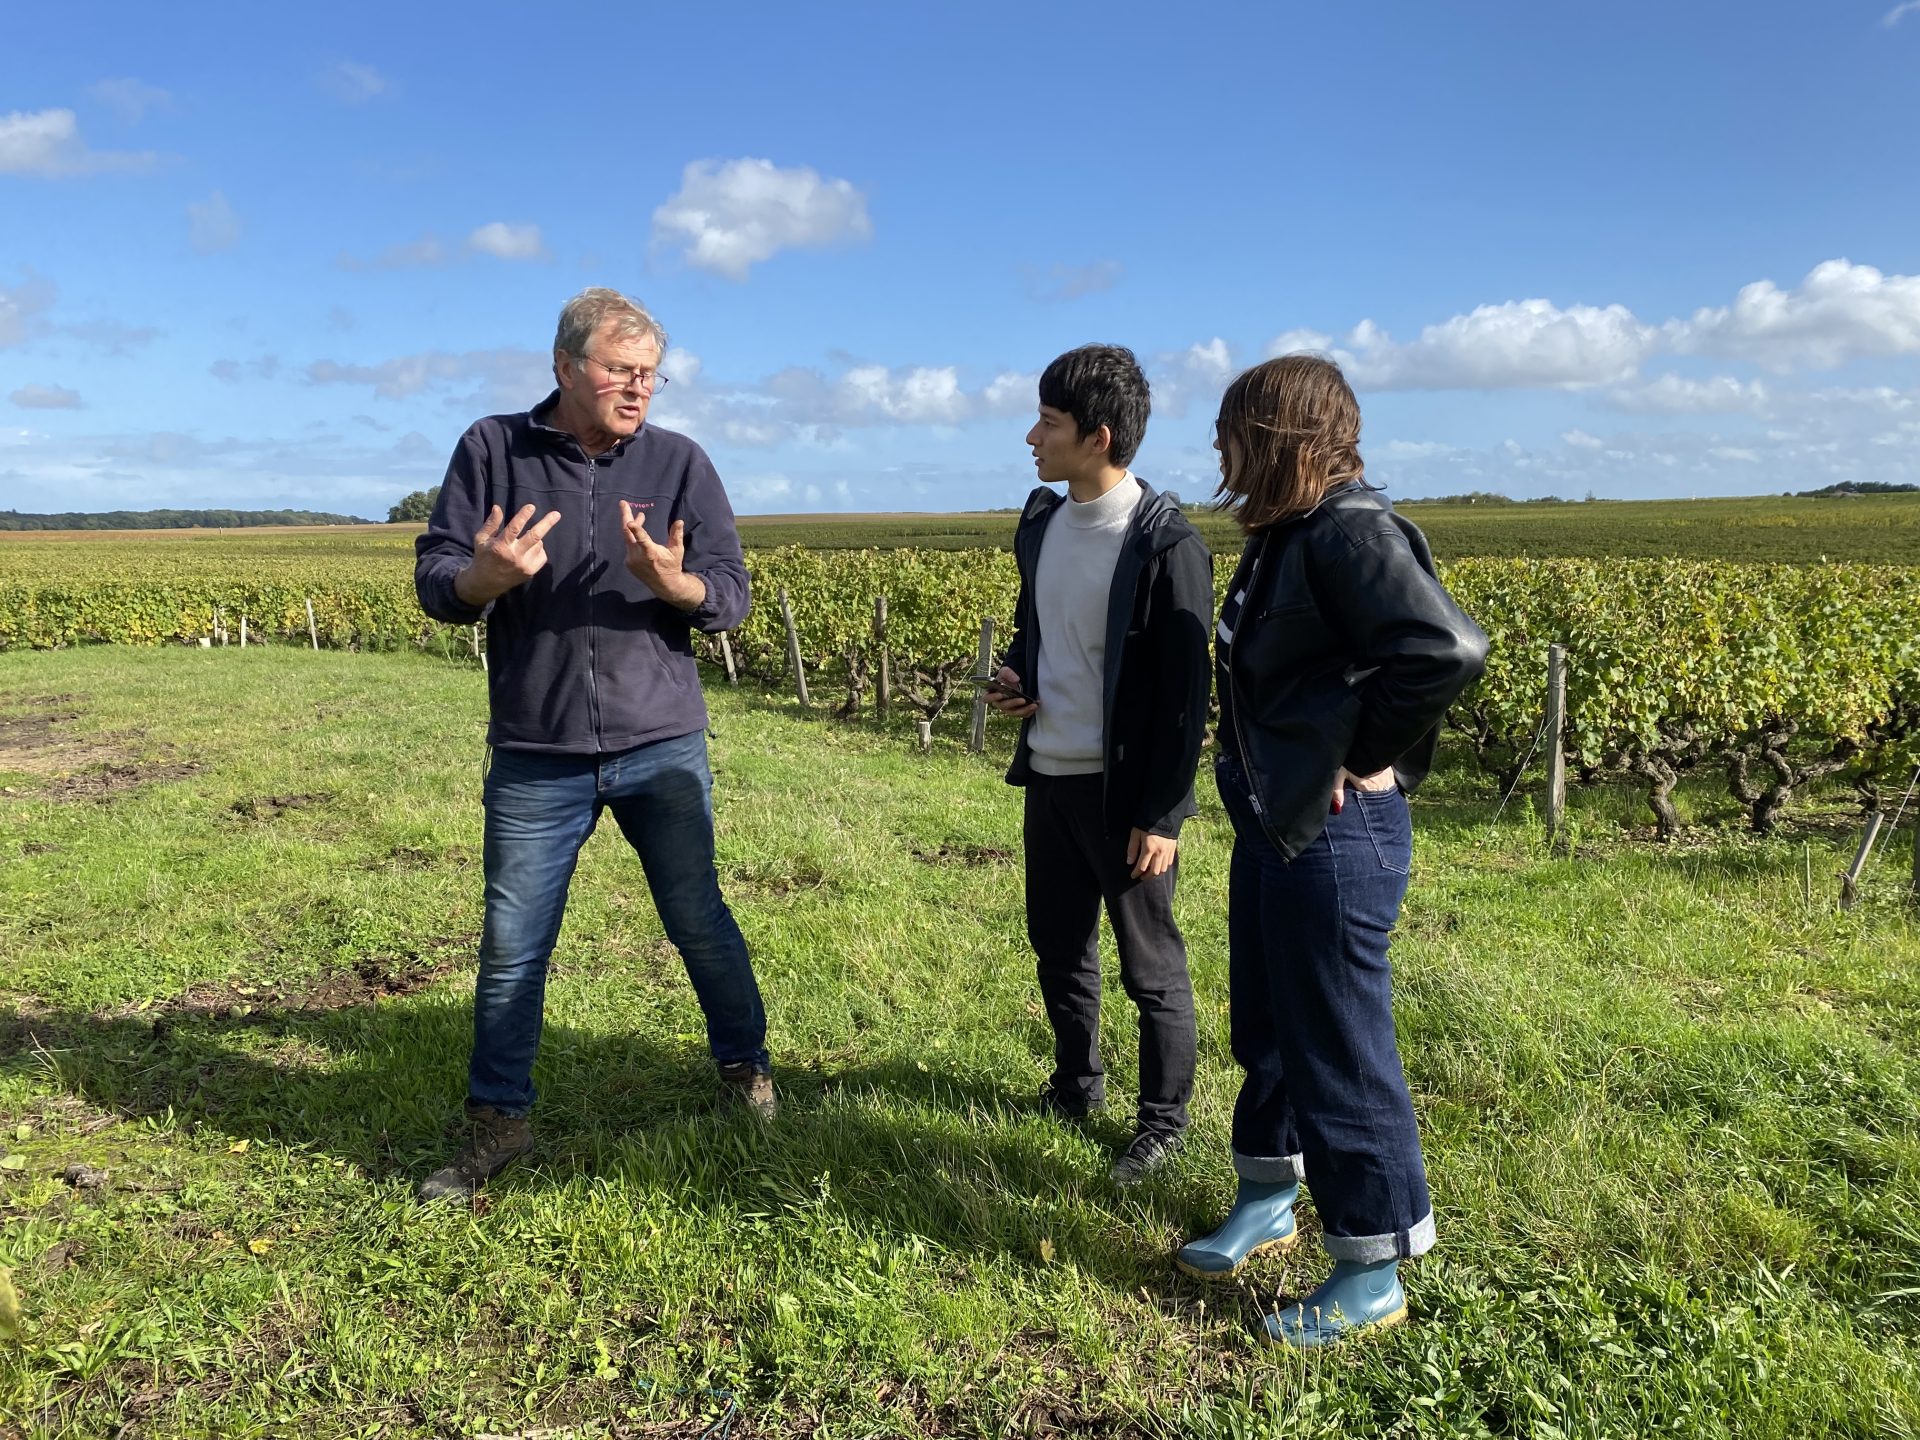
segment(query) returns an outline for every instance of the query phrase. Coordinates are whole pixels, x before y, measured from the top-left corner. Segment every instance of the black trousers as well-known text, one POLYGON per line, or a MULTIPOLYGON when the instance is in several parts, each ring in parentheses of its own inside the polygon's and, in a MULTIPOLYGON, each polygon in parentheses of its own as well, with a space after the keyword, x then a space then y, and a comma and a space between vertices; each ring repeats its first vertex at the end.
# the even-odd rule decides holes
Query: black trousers
POLYGON ((1025 787, 1024 844, 1028 933, 1036 955, 1039 986, 1055 1036, 1054 1092, 1068 1105, 1104 1103, 1105 1079, 1098 1039, 1101 987, 1097 933, 1103 899, 1116 937, 1123 987, 1138 1009, 1140 1021, 1138 1123, 1142 1129, 1176 1132, 1185 1129, 1195 1073, 1196 1023, 1184 941, 1172 913, 1178 862, 1163 875, 1135 880, 1126 861, 1127 834, 1109 834, 1102 818, 1102 775, 1054 777, 1033 774, 1025 787))

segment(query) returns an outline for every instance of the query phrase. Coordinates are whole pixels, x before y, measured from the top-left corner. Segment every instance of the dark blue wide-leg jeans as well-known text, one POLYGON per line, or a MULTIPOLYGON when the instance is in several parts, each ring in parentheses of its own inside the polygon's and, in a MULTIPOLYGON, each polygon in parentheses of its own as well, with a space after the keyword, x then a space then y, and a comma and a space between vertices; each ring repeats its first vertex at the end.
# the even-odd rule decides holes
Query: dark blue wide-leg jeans
POLYGON ((470 1064, 469 1103, 525 1116, 535 1100, 532 1072, 541 1031, 546 975, 580 848, 608 809, 639 858, 666 934, 680 952, 705 1016, 711 1053, 718 1064, 767 1063, 765 1013, 744 939, 720 891, 715 865, 710 773, 704 731, 614 753, 574 756, 496 748, 485 784, 485 912, 475 999, 474 1045, 470 1064))
POLYGON ((1396 1042, 1391 1007, 1388 943, 1408 883, 1412 832, 1406 797, 1398 790, 1367 792, 1349 788, 1344 808, 1306 850, 1289 863, 1272 844, 1251 807, 1244 771, 1235 756, 1221 755, 1215 776, 1235 832, 1229 883, 1229 974, 1232 1052, 1246 1074, 1235 1107, 1232 1135, 1236 1173, 1256 1181, 1305 1180, 1321 1219, 1327 1251, 1337 1259, 1375 1261, 1419 1255, 1432 1247, 1436 1233, 1416 1123, 1396 1042))

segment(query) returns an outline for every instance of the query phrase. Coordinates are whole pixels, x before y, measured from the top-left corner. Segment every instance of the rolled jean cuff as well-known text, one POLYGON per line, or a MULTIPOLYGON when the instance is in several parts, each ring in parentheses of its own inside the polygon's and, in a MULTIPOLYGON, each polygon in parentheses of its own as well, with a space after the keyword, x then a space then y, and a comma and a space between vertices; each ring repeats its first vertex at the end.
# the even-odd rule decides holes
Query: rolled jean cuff
POLYGON ((1414 1258, 1432 1249, 1436 1239, 1434 1214, 1430 1211, 1406 1231, 1372 1236, 1350 1237, 1323 1233, 1322 1240, 1327 1253, 1335 1259, 1367 1263, 1414 1258))
POLYGON ((1298 1183, 1304 1179, 1304 1166, 1303 1155, 1298 1153, 1277 1157, 1265 1157, 1249 1156, 1234 1150, 1232 1157, 1235 1173, 1239 1178, 1261 1183, 1298 1183))

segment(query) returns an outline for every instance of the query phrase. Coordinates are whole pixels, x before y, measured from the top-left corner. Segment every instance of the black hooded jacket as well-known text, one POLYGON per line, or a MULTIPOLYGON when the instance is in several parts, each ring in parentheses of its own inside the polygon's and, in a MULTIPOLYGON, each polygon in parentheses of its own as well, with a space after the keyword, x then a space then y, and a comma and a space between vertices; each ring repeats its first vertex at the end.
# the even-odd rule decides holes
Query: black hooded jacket
MULTIPOLYGON (((1103 682, 1104 813, 1109 831, 1122 836, 1134 827, 1160 836, 1176 837, 1184 820, 1197 812, 1192 784, 1204 738, 1211 681, 1209 643, 1212 621, 1212 556, 1172 495, 1157 492, 1142 482, 1143 493, 1129 520, 1109 590, 1103 682)), ((1037 566, 1048 521, 1064 497, 1044 485, 1030 494, 1015 533, 1014 547, 1020 578, 1014 633, 1003 660, 1042 707, 1048 698, 1037 691, 1037 659, 1043 642, 1033 604, 1037 566)), ((1032 774, 1028 741, 1029 720, 1023 723, 1007 782, 1024 786, 1032 774)))

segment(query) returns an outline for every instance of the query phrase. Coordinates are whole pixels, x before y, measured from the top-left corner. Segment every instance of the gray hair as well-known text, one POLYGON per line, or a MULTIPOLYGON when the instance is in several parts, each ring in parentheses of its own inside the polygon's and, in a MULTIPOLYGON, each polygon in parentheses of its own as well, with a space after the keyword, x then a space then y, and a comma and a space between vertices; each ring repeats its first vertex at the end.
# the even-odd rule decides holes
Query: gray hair
POLYGON ((567 301, 561 311, 554 341, 554 351, 580 356, 603 325, 612 325, 607 338, 618 340, 652 335, 663 357, 668 347, 668 338, 664 329, 643 305, 613 289, 592 286, 567 301))

